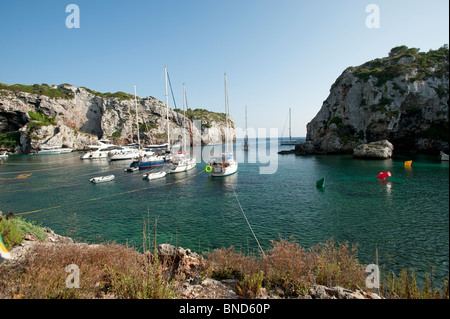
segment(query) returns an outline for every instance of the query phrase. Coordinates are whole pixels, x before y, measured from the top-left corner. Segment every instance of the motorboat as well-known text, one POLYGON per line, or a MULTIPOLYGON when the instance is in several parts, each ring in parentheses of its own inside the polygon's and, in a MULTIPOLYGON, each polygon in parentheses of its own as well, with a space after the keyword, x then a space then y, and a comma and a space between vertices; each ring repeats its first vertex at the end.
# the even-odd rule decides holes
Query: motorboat
POLYGON ((449 155, 441 151, 440 154, 441 161, 449 161, 449 155))
POLYGON ((0 158, 8 158, 8 155, 6 151, 2 154, 0 154, 0 158))
POLYGON ((115 177, 114 175, 108 175, 106 176, 94 177, 90 179, 90 182, 95 183, 103 183, 112 181, 116 178, 115 177))
POLYGON ((130 160, 137 158, 141 155, 142 157, 142 153, 139 149, 131 147, 125 146, 123 147, 118 147, 108 152, 108 160, 110 161, 125 160, 130 160))
POLYGON ((43 155, 50 154, 56 154, 69 153, 73 151, 73 149, 71 148, 64 148, 61 146, 52 146, 40 145, 40 150, 35 153, 43 155))
POLYGON ((132 165, 136 165, 140 169, 145 169, 157 167, 162 166, 166 163, 170 161, 169 156, 157 155, 149 155, 151 156, 146 155, 133 162, 130 166, 132 165))
POLYGON ((81 159, 107 159, 108 157, 108 153, 113 150, 117 148, 118 146, 113 144, 107 143, 105 143, 101 140, 99 141, 100 145, 89 145, 88 148, 91 149, 90 151, 81 156, 81 159))

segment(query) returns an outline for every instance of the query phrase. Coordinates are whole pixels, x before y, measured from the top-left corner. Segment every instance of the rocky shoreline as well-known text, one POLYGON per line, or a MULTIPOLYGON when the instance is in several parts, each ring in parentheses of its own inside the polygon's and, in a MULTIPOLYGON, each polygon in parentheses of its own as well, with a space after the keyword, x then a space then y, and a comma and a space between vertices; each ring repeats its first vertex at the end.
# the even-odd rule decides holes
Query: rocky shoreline
MULTIPOLYGON (((364 144, 360 144, 353 149, 353 157, 361 159, 387 159, 393 157, 394 146, 387 140, 382 140, 380 141, 372 142, 364 144)), ((324 151, 316 150, 308 141, 302 144, 296 145, 294 149, 288 150, 284 150, 277 153, 283 155, 289 154, 304 155, 321 155, 330 154, 324 151)), ((334 152, 331 154, 349 154, 349 152, 334 152)))
MULTIPOLYGON (((136 121, 139 126, 139 137, 142 145, 167 143, 167 126, 169 126, 172 142, 180 139, 182 127, 185 118, 182 110, 169 108, 169 124, 167 124, 167 107, 164 103, 151 96, 143 98, 137 96, 137 105, 135 105, 134 96, 123 92, 109 93, 101 93, 83 87, 79 87, 68 84, 54 85, 12 85, 0 83, 0 134, 10 134, 8 146, 2 147, 11 153, 20 154, 26 154, 39 149, 41 145, 63 147, 81 151, 85 150, 85 146, 98 144, 98 140, 107 139, 119 145, 138 141, 136 121)), ((186 116, 187 130, 191 128, 192 144, 197 145, 205 145, 209 143, 221 143, 225 134, 225 115, 202 109, 189 110, 186 116)), ((232 129, 234 133, 234 121, 230 119, 232 129)))
MULTIPOLYGON (((178 294, 178 298, 183 299, 242 299, 237 290, 238 280, 233 278, 229 279, 218 280, 211 278, 206 278, 198 271, 205 266, 205 259, 200 255, 190 250, 168 244, 161 244, 157 246, 159 261, 167 266, 166 270, 171 272, 181 279, 175 281, 174 287, 178 294)), ((69 250, 75 246, 84 250, 91 249, 100 249, 103 245, 95 244, 77 243, 71 238, 58 235, 48 228, 44 228, 48 238, 43 242, 39 241, 33 234, 25 234, 23 237, 23 242, 10 250, 12 259, 7 261, 3 266, 9 269, 20 269, 23 265, 26 259, 32 258, 36 251, 36 247, 57 247, 69 250)), ((302 296, 298 299, 382 299, 377 294, 366 292, 361 289, 353 291, 340 287, 328 287, 320 285, 313 285, 305 296, 302 296)), ((287 298, 282 291, 272 290, 268 291, 262 287, 255 298, 262 299, 282 299, 287 298)), ((101 298, 110 299, 118 298, 113 294, 109 293, 101 296, 101 298)), ((144 255, 149 254, 148 250, 144 255)))

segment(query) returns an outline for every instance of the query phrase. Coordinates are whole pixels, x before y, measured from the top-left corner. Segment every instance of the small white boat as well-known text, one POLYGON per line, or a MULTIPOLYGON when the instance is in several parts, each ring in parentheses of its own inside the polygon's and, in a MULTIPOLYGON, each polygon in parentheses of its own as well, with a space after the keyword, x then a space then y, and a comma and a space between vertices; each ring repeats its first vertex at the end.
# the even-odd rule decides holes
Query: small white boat
POLYGON ((441 151, 440 153, 441 161, 449 161, 449 155, 444 153, 444 152, 441 151))
POLYGON ((47 154, 56 154, 69 153, 73 151, 73 149, 69 148, 64 148, 61 146, 52 146, 40 145, 40 150, 36 152, 38 153, 36 154, 42 154, 40 155, 47 154))
POLYGON ((133 172, 139 170, 139 167, 135 166, 131 166, 133 167, 124 168, 126 169, 123 171, 128 172, 133 172))
POLYGON ((144 174, 143 177, 145 179, 151 180, 161 178, 165 176, 166 176, 167 173, 164 171, 159 171, 161 172, 150 173, 144 174))
POLYGON ((90 179, 90 182, 95 183, 100 183, 109 182, 115 179, 115 176, 113 175, 108 175, 106 176, 94 177, 90 179))
POLYGON ((8 158, 8 155, 6 151, 2 154, 0 154, 0 158, 8 158))

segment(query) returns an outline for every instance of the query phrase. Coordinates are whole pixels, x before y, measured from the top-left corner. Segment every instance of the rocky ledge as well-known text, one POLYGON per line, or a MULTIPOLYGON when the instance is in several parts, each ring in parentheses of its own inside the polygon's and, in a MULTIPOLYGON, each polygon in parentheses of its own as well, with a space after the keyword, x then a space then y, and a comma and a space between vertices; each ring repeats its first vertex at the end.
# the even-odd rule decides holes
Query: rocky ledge
POLYGON ((353 156, 356 158, 379 159, 387 159, 392 157, 394 147, 390 142, 386 140, 381 141, 373 142, 366 144, 362 144, 355 148, 353 156))
MULTIPOLYGON (((166 271, 170 271, 176 278, 180 278, 173 284, 181 299, 239 299, 242 297, 237 293, 238 279, 231 279, 217 280, 210 278, 204 278, 201 274, 201 270, 205 269, 206 261, 202 256, 190 250, 168 244, 162 244, 157 246, 159 262, 166 265, 166 271)), ((20 245, 15 247, 10 251, 12 259, 7 262, 7 268, 20 268, 26 259, 31 257, 35 250, 33 248, 39 245, 43 245, 47 246, 58 245, 69 248, 76 246, 85 250, 92 249, 101 248, 101 245, 96 244, 90 245, 83 243, 75 243, 73 239, 55 234, 51 229, 43 228, 47 234, 46 242, 40 242, 33 234, 24 234, 23 241, 20 245)), ((299 299, 382 299, 376 294, 361 290, 351 291, 341 287, 334 287, 330 288, 322 285, 314 285, 309 290, 307 294, 299 299)), ((262 287, 256 297, 260 299, 281 299, 285 298, 283 292, 274 290, 269 291, 262 287)), ((105 298, 116 298, 111 293, 102 297, 105 298)), ((146 252, 150 258, 155 258, 148 252, 146 252)))

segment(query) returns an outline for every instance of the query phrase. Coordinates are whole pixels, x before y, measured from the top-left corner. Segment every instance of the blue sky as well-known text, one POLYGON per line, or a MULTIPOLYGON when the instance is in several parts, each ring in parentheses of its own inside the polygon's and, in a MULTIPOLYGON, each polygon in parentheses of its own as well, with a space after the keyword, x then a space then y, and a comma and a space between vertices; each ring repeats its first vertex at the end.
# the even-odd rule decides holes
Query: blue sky
POLYGON ((109 1, 59 0, 37 1, 1 0, 0 5, 0 82, 25 84, 44 83, 52 84, 69 83, 102 92, 124 91, 132 94, 136 84, 138 96, 153 96, 164 101, 164 65, 168 67, 178 107, 182 105, 182 83, 186 84, 189 106, 223 112, 224 108, 223 74, 227 72, 230 111, 238 126, 244 127, 244 106, 248 106, 249 126, 254 128, 277 127, 281 135, 287 119, 289 106, 292 108, 293 136, 305 136, 307 124, 319 110, 336 78, 349 66, 355 66, 378 57, 386 56, 391 48, 400 45, 419 48, 423 51, 436 49, 449 42, 449 5, 447 0, 407 1, 349 0, 345 1, 257 0, 158 0, 109 1), (80 29, 68 29, 65 24, 68 14, 64 11, 70 2, 80 7, 80 29), (367 28, 365 22, 367 17, 366 6, 373 3, 380 7, 380 28, 367 28))

